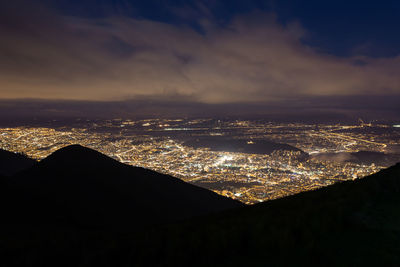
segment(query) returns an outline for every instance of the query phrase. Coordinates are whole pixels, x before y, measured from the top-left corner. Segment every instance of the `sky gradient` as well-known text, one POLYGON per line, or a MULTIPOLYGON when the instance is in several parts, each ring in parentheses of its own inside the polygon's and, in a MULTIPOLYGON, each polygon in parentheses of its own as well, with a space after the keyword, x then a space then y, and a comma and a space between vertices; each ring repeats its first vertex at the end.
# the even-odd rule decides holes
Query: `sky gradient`
POLYGON ((0 99, 56 99, 102 101, 135 100, 167 100, 213 104, 253 102, 278 103, 295 99, 317 99, 331 97, 338 99, 351 99, 357 96, 367 97, 398 98, 400 94, 400 35, 398 31, 400 7, 395 1, 354 1, 350 4, 343 1, 323 1, 311 1, 301 4, 297 1, 125 1, 121 0, 81 1, 27 1, 17 0, 0 3, 0 99))

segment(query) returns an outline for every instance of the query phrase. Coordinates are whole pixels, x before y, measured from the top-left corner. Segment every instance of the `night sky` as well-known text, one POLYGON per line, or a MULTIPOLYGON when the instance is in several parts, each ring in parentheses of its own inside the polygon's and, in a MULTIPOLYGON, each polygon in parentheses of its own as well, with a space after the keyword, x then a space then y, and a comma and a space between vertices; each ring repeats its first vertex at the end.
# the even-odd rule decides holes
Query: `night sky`
POLYGON ((348 103, 352 99, 379 99, 381 105, 385 107, 385 99, 400 99, 400 1, 394 1, 213 1, 160 1, 96 0, 24 1, 14 0, 0 2, 0 99, 66 99, 70 100, 111 101, 142 99, 167 100, 212 104, 243 103, 280 103, 288 101, 311 99, 323 99, 328 104, 330 98, 348 103))

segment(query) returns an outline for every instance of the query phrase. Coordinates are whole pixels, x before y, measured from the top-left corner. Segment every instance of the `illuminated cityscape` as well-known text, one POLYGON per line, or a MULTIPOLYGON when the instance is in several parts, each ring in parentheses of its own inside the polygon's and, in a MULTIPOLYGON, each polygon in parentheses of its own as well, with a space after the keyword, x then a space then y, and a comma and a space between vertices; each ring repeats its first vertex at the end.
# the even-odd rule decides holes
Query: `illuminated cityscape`
POLYGON ((115 119, 111 120, 82 121, 78 120, 69 127, 58 127, 49 123, 41 127, 26 126, 0 129, 0 147, 6 150, 23 153, 37 160, 43 159, 56 150, 71 144, 80 144, 97 150, 121 162, 150 169, 177 177, 187 182, 210 189, 220 194, 234 198, 249 204, 277 198, 329 185, 337 181, 360 178, 380 170, 400 160, 400 130, 396 125, 359 123, 352 125, 315 125, 296 123, 279 123, 255 121, 201 119, 181 119, 169 120, 165 119, 131 120, 115 119), (218 148, 214 144, 221 144, 218 148), (214 141, 211 146, 210 139, 214 141))

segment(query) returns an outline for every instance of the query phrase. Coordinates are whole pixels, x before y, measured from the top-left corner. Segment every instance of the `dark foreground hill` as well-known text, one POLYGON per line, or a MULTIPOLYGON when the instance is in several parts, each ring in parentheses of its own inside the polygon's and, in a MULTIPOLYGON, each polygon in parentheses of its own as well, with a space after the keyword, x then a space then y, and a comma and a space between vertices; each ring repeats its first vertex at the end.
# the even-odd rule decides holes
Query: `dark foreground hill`
POLYGON ((10 215, 6 220, 12 222, 29 220, 31 223, 40 224, 76 225, 88 227, 105 227, 119 229, 134 229, 135 225, 161 224, 241 206, 241 203, 196 186, 186 183, 179 179, 141 168, 125 165, 98 152, 78 145, 73 145, 59 150, 40 162, 8 179, 3 190, 3 205, 8 202, 3 209, 7 210, 10 215))
POLYGON ((33 166, 36 161, 25 156, 21 154, 11 152, 0 149, 0 175, 7 176, 13 175, 22 170, 30 167, 33 166))
MULTIPOLYGON (((0 230, 0 260, 4 266, 379 266, 400 266, 400 164, 397 165, 365 178, 353 181, 344 182, 325 188, 251 206, 228 210, 201 217, 190 218, 178 222, 153 226, 134 227, 117 231, 106 228, 99 229, 86 228, 70 224, 34 224, 29 220, 7 225, 3 220, 0 230)), ((52 166, 53 162, 60 162, 58 156, 48 159, 44 166, 52 166)), ((28 179, 23 174, 20 179, 28 179)))

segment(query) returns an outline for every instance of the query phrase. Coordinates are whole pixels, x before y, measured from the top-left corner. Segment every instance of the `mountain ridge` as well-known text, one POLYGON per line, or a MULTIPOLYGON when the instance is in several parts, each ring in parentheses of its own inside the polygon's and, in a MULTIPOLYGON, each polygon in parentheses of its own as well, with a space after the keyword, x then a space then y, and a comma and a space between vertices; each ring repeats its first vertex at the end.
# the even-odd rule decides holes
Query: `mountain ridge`
POLYGON ((15 153, 1 149, 0 150, 0 175, 5 176, 10 176, 15 174, 20 171, 29 167, 33 166, 36 162, 35 160, 31 159, 24 155, 23 154, 15 153))
POLYGON ((94 150, 77 145, 72 145, 57 151, 33 166, 20 172, 8 179, 8 196, 21 206, 18 207, 34 217, 35 212, 43 216, 42 221, 53 221, 52 216, 56 213, 56 217, 86 225, 126 227, 130 225, 155 224, 168 222, 242 206, 240 202, 224 197, 202 188, 186 183, 179 179, 142 168, 126 165, 94 150))

